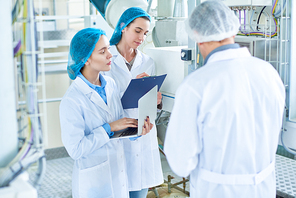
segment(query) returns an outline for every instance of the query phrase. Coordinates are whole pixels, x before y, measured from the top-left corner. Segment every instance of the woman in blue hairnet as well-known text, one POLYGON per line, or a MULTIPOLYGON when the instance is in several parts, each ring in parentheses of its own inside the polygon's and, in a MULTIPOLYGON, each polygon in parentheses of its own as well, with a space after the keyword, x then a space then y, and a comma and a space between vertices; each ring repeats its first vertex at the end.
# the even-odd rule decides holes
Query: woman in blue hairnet
MULTIPOLYGON (((69 77, 74 80, 68 89, 61 102, 60 107, 60 119, 63 143, 71 158, 75 159, 72 178, 72 194, 74 198, 104 198, 108 197, 121 198, 128 198, 128 183, 125 160, 122 141, 110 139, 114 131, 120 130, 129 127, 137 127, 137 120, 129 118, 123 118, 123 112, 116 85, 113 79, 107 76, 102 76, 100 72, 110 70, 111 60, 112 55, 109 50, 109 43, 104 31, 99 29, 87 28, 78 32, 73 38, 70 45, 69 59, 67 69, 69 77)), ((148 118, 143 127, 143 134, 148 133, 152 127, 148 118)))
MULTIPOLYGON (((154 61, 148 56, 144 54, 137 49, 145 39, 149 29, 151 17, 142 9, 137 7, 131 7, 122 14, 118 22, 110 41, 110 51, 113 56, 111 60, 111 70, 107 72, 104 72, 104 74, 113 78, 119 88, 120 96, 122 96, 126 89, 131 79, 138 78, 155 74, 155 68, 154 61)), ((157 139, 156 127, 153 127, 150 133, 135 140, 131 140, 127 139, 123 140, 125 154, 126 160, 130 194, 130 198, 146 197, 149 187, 157 186, 163 183, 163 175, 161 165, 157 139)), ((124 112, 126 117, 133 118, 137 118, 138 114, 138 109, 128 109, 124 112)), ((161 93, 158 93, 158 104, 161 104, 161 93)))

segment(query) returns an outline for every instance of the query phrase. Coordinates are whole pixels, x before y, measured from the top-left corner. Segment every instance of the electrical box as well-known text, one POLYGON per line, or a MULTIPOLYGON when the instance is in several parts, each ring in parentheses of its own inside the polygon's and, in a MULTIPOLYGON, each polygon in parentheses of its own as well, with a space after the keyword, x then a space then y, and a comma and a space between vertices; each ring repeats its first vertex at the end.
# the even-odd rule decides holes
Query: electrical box
POLYGON ((192 55, 193 50, 191 49, 187 48, 185 49, 181 49, 181 60, 186 61, 191 61, 193 56, 192 55))
MULTIPOLYGON (((222 0, 226 5, 231 6, 272 6, 272 0, 222 0)), ((205 1, 207 0, 201 0, 201 3, 205 1)))

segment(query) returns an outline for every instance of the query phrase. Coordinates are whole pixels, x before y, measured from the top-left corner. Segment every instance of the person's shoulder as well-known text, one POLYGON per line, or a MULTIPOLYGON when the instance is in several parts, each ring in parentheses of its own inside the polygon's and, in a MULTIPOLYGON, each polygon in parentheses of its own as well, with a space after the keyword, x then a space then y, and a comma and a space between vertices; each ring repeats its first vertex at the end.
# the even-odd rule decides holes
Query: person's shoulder
POLYGON ((70 85, 67 90, 63 97, 64 98, 71 97, 71 95, 73 95, 77 93, 77 85, 75 81, 75 79, 70 85))
POLYGON ((114 87, 116 85, 114 79, 112 77, 105 75, 103 76, 106 81, 108 86, 110 86, 114 87))
POLYGON ((111 91, 109 92, 113 95, 115 93, 119 93, 119 87, 116 83, 113 78, 108 76, 104 76, 104 77, 106 81, 106 87, 111 91))
MULTIPOLYGON (((65 98, 70 98, 74 96, 76 97, 82 95, 84 95, 83 91, 81 90, 84 89, 83 83, 85 82, 81 79, 82 78, 76 77, 76 79, 72 81, 71 85, 69 87, 64 95, 65 98)), ((84 87, 89 87, 85 84, 86 86, 84 87)))
POLYGON ((196 98, 194 97, 200 98, 200 97, 202 94, 204 87, 204 82, 201 78, 197 78, 196 75, 199 75, 199 72, 195 71, 194 71, 184 78, 184 79, 178 87, 176 92, 176 96, 178 93, 178 97, 185 97, 183 95, 185 92, 188 97, 188 93, 190 96, 196 98), (181 93, 181 96, 180 95, 181 93))
POLYGON ((255 62, 259 65, 265 65, 272 66, 270 63, 260 58, 254 56, 250 56, 249 58, 248 56, 248 59, 255 62))
POLYGON ((114 82, 113 78, 112 78, 109 76, 103 75, 105 76, 103 76, 107 83, 108 82, 112 82, 110 83, 114 82))
POLYGON ((255 68, 257 69, 255 70, 260 70, 268 72, 269 71, 271 73, 278 73, 273 65, 269 62, 264 60, 257 57, 251 56, 250 58, 249 56, 246 62, 246 64, 247 64, 255 68))
POLYGON ((77 100, 82 94, 82 93, 77 86, 77 85, 74 80, 71 84, 62 98, 60 106, 66 105, 72 103, 76 103, 75 100, 77 100))
POLYGON ((197 69, 191 72, 187 77, 190 79, 195 80, 193 79, 197 80, 201 80, 205 77, 213 70, 212 66, 216 66, 217 65, 212 63, 208 63, 205 65, 201 66, 197 69))
POLYGON ((116 47, 116 45, 111 45, 109 48, 110 53, 114 56, 115 56, 119 53, 116 47))
POLYGON ((200 68, 192 72, 185 77, 184 78, 181 84, 181 86, 186 87, 192 87, 201 86, 199 85, 203 83, 201 82, 204 81, 203 68, 200 68))
POLYGON ((116 45, 110 45, 109 48, 110 51, 112 51, 116 50, 117 51, 116 45))

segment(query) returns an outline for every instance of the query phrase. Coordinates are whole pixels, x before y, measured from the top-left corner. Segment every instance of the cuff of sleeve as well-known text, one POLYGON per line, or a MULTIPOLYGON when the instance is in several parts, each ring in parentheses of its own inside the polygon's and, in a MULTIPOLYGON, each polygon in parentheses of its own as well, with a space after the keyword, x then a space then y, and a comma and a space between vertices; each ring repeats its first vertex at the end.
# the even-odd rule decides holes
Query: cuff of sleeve
POLYGON ((134 137, 128 138, 132 141, 135 141, 137 139, 141 137, 142 136, 136 136, 138 137, 134 137))
POLYGON ((105 123, 102 127, 104 128, 109 137, 112 137, 114 134, 115 133, 111 131, 111 128, 109 124, 107 123, 105 123))

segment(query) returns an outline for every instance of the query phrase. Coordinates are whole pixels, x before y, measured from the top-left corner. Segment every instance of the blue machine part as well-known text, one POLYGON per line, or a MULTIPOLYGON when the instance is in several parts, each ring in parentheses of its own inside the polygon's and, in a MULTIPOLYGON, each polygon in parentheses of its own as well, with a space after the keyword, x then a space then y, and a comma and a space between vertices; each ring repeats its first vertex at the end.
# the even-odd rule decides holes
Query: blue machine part
POLYGON ((89 1, 93 4, 103 17, 105 20, 105 12, 108 5, 111 0, 91 0, 89 1))

